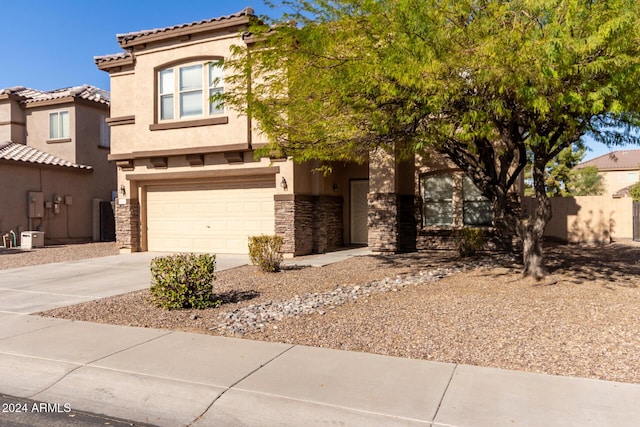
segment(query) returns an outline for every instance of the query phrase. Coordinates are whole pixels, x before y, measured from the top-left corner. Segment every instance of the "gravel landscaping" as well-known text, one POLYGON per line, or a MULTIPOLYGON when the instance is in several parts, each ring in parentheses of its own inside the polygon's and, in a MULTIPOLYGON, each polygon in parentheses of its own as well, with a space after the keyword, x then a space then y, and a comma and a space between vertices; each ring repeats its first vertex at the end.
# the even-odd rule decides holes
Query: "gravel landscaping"
POLYGON ((169 329, 383 354, 396 356, 634 383, 640 382, 640 245, 615 244, 595 247, 548 245, 546 251, 551 274, 540 282, 520 277, 520 266, 513 257, 502 254, 486 254, 480 257, 461 260, 449 251, 433 251, 384 257, 369 256, 354 258, 328 266, 291 268, 279 273, 266 274, 251 265, 217 273, 214 289, 223 303, 219 308, 165 311, 150 304, 147 290, 49 311, 42 315, 61 318, 126 325, 169 329))

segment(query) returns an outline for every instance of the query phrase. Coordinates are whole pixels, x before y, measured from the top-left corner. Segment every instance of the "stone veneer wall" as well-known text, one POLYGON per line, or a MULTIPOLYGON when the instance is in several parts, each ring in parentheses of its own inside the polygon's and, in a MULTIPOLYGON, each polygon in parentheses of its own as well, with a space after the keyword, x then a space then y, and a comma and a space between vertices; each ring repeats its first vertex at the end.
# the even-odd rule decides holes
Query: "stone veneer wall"
POLYGON ((373 252, 397 252, 399 249, 398 234, 398 195, 395 193, 368 193, 368 243, 369 249, 373 252))
POLYGON ((133 252, 136 252, 140 250, 140 206, 137 200, 127 200, 127 204, 122 205, 115 203, 116 240, 117 244, 120 249, 129 249, 133 252))
POLYGON ((402 195, 395 193, 369 193, 368 198, 369 209, 368 216, 368 245, 372 252, 408 252, 416 250, 417 224, 419 217, 419 198, 413 195, 402 195))
POLYGON ((283 237, 283 252, 297 256, 306 254, 324 252, 328 249, 343 245, 342 198, 338 197, 298 195, 276 195, 274 199, 275 209, 275 233, 283 237))
MULTIPOLYGON (((423 229, 418 231, 417 245, 417 249, 421 250, 434 249, 440 249, 455 250, 460 229, 434 229, 423 229)), ((493 227, 482 227, 483 231, 484 245, 483 250, 511 250, 512 248, 498 238, 493 227)))
POLYGON ((344 242, 343 235, 343 201, 342 197, 336 196, 317 196, 313 198, 314 209, 313 214, 313 253, 323 253, 330 249, 343 246, 344 242))

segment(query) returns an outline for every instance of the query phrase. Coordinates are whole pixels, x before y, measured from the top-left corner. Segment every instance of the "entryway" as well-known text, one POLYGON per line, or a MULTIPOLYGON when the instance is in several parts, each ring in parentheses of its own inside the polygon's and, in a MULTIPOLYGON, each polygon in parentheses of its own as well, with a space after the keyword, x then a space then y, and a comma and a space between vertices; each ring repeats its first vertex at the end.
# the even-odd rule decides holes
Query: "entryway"
POLYGON ((350 180, 350 244, 362 244, 366 245, 368 242, 368 203, 369 181, 368 179, 361 180, 350 180))

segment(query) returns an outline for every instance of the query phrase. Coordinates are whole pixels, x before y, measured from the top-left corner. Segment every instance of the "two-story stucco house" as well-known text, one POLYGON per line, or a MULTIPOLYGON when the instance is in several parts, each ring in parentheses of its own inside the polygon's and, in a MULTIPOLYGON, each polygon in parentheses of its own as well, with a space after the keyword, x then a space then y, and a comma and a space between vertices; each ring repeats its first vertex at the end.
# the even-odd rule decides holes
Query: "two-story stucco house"
POLYGON ((597 167, 599 174, 603 177, 604 183, 604 194, 616 197, 623 197, 628 195, 630 188, 640 181, 640 149, 627 149, 625 150, 616 150, 581 163, 575 167, 578 169, 589 167, 597 167))
POLYGON ((116 188, 116 173, 114 165, 108 161, 109 145, 109 129, 106 123, 109 113, 109 93, 95 87, 85 85, 50 91, 42 91, 20 87, 9 88, 0 90, 0 178, 4 184, 0 189, 2 204, 0 211, 0 232, 4 235, 13 230, 18 240, 22 231, 43 231, 46 243, 99 240, 105 237, 105 230, 113 227, 113 214, 110 227, 106 216, 100 217, 99 201, 110 202, 112 193, 116 188))
POLYGON ((267 142, 249 118, 209 101, 211 94, 225 90, 225 59, 229 57, 231 46, 244 43, 242 36, 253 16, 251 8, 234 14, 186 24, 118 35, 117 39, 124 52, 95 58, 97 67, 109 73, 111 80, 111 160, 117 164, 119 196, 116 206, 117 239, 122 251, 206 251, 224 253, 247 253, 247 236, 274 233, 284 236, 284 249, 287 255, 302 255, 344 245, 368 245, 375 252, 410 250, 430 244, 453 229, 469 225, 480 226, 490 224, 486 203, 462 173, 434 155, 427 160, 399 161, 394 154, 380 151, 372 153, 368 164, 334 163, 329 176, 314 172, 318 165, 313 162, 298 164, 288 159, 255 158, 253 151, 267 142))

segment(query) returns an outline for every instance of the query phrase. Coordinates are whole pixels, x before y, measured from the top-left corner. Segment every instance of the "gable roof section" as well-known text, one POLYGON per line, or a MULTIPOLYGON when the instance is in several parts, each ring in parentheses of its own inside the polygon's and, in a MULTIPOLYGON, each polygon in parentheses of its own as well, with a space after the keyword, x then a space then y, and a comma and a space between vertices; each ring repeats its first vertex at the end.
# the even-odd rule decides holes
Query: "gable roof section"
POLYGON ((7 141, 0 144, 0 160, 33 164, 63 167, 68 168, 85 171, 90 171, 94 169, 90 166, 73 163, 36 149, 22 144, 7 141))
POLYGON ((117 40, 119 44, 123 49, 132 48, 143 45, 149 42, 153 42, 160 41, 177 37, 183 37, 195 34, 213 31, 231 27, 238 25, 247 25, 251 18, 255 16, 252 8, 248 7, 240 11, 227 15, 204 20, 161 28, 140 31, 117 35, 117 40))
POLYGON ((65 88, 49 91, 43 91, 19 86, 0 90, 0 95, 6 94, 15 96, 19 98, 21 103, 26 104, 34 104, 59 100, 70 99, 81 99, 107 105, 107 107, 110 103, 110 94, 106 91, 90 85, 84 85, 65 88))
POLYGON ((595 166, 600 171, 632 170, 636 170, 640 169, 640 149, 632 149, 628 150, 619 150, 608 153, 587 161, 583 162, 575 167, 579 169, 590 166, 595 166))

